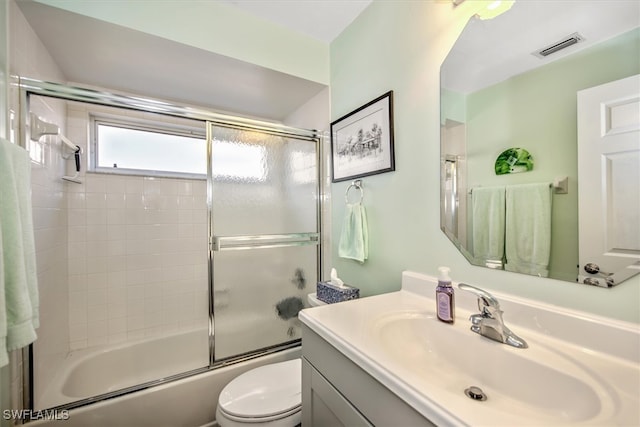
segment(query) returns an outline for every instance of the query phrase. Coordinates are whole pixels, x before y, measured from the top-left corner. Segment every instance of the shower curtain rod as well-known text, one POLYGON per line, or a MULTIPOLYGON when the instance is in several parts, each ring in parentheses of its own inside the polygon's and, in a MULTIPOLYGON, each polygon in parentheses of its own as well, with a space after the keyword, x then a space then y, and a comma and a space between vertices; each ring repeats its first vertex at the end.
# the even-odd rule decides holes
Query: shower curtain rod
POLYGON ((71 100, 157 113, 212 122, 226 126, 240 126, 247 128, 290 136, 315 140, 320 138, 320 133, 316 130, 303 129, 270 122, 216 113, 204 109, 179 105, 156 99, 114 93, 50 82, 15 75, 11 76, 12 84, 29 93, 54 97, 67 100, 71 100))

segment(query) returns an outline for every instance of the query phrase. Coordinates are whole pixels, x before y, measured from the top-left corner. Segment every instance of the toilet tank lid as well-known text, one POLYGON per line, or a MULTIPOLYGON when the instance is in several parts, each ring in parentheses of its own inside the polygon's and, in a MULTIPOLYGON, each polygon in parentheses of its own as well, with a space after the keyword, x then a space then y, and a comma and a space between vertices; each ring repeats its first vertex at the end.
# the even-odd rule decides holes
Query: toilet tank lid
POLYGON ((252 418, 263 418, 285 413, 301 405, 301 360, 297 359, 266 365, 248 371, 233 379, 221 392, 218 403, 222 410, 228 414, 239 417, 252 418))

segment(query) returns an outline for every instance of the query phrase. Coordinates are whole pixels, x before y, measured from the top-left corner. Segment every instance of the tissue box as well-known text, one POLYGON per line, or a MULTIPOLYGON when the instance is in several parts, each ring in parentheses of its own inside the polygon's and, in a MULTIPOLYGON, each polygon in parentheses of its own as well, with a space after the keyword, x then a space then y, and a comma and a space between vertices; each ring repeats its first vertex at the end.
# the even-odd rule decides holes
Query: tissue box
POLYGON ((318 299, 328 304, 351 300, 359 298, 359 289, 346 285, 343 287, 339 287, 329 282, 318 282, 316 293, 318 299))

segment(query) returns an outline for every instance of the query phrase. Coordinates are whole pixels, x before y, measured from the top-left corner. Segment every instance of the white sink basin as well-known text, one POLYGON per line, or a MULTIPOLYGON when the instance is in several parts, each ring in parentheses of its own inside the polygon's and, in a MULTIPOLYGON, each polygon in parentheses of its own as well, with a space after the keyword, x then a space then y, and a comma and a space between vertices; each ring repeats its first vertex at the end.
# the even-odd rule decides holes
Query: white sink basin
POLYGON ((463 396, 464 390, 472 386, 480 387, 486 396, 486 401, 471 401, 474 405, 490 407, 500 412, 511 412, 522 417, 532 424, 551 423, 573 423, 611 414, 603 414, 604 407, 614 409, 615 405, 607 391, 606 385, 596 378, 576 360, 528 337, 530 349, 517 349, 489 340, 471 332, 467 324, 450 326, 440 322, 432 315, 416 311, 410 311, 382 316, 371 324, 372 340, 380 351, 399 364, 405 366, 414 374, 428 379, 430 384, 454 395, 463 396))
POLYGON ((493 341, 470 331, 469 316, 475 308, 475 298, 458 290, 455 325, 446 324, 435 319, 434 279, 411 272, 413 286, 405 286, 404 275, 402 291, 304 310, 300 314, 301 321, 436 425, 494 426, 499 425, 577 425, 581 426, 640 425, 640 328, 636 325, 591 316, 585 313, 563 311, 559 308, 496 294, 503 307, 505 322, 512 331, 527 341, 529 348, 521 349, 493 341), (480 387, 487 397, 485 401, 473 400, 463 392, 471 386, 480 387))

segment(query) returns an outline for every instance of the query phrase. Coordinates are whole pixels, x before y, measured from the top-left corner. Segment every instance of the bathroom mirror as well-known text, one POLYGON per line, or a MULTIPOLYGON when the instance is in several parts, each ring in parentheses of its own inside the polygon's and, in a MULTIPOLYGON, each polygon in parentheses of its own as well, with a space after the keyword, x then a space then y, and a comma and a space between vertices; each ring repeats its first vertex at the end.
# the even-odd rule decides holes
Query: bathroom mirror
MULTIPOLYGON (((604 241, 604 230, 591 237, 580 236, 579 211, 583 222, 593 212, 613 209, 611 205, 584 209, 580 207, 580 191, 589 191, 586 185, 580 188, 579 175, 589 168, 578 161, 578 121, 577 92, 640 74, 640 1, 515 1, 510 10, 490 20, 471 18, 443 63, 441 69, 441 228, 471 264, 564 280, 608 287, 640 272, 640 229, 638 175, 640 153, 635 147, 627 160, 627 174, 617 177, 635 184, 635 188, 624 190, 631 202, 626 211, 627 225, 628 248, 623 251, 623 266, 583 260, 585 242, 604 241), (497 158, 508 149, 531 156, 521 160, 517 155, 507 160, 528 165, 522 173, 497 173, 497 158), (533 263, 536 268, 508 268, 514 248, 521 264, 533 263), (516 194, 525 191, 534 191, 529 197, 516 194), (514 204, 518 197, 530 206, 514 204), (545 184, 549 190, 547 196, 539 188, 545 184), (513 214, 518 205, 521 213, 513 214)), ((628 109, 637 116, 638 101, 628 109)))

